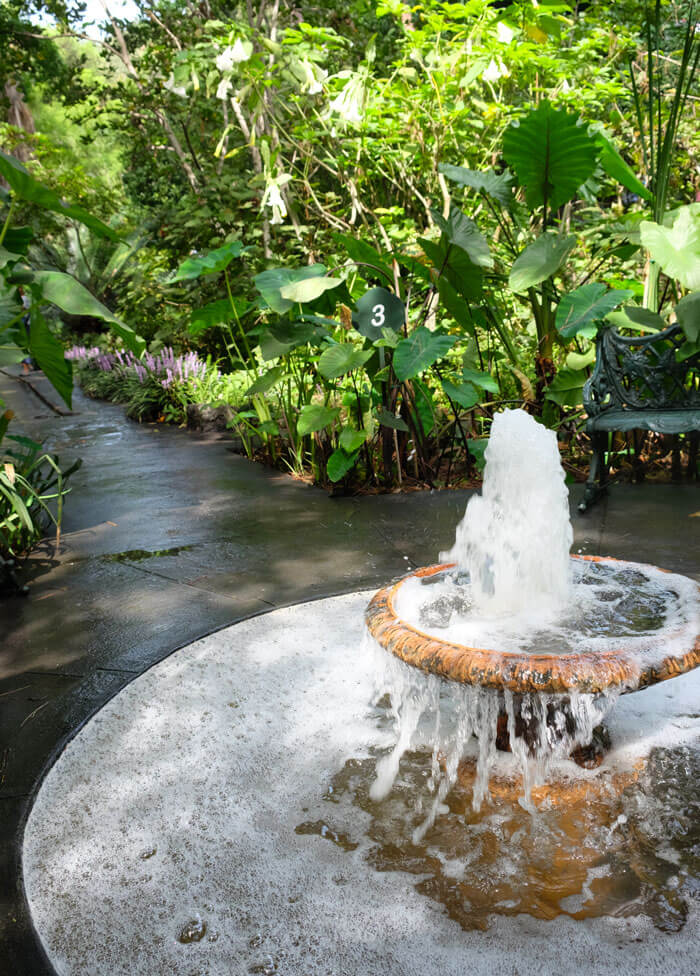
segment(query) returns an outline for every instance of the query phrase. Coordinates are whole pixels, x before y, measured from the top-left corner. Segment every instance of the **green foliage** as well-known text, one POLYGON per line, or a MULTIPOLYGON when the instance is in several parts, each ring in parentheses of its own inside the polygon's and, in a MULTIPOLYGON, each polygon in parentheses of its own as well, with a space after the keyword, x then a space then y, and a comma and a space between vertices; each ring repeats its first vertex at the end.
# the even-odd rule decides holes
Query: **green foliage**
POLYGON ((562 239, 550 232, 546 232, 530 243, 514 262, 509 277, 509 286, 515 292, 522 293, 553 276, 559 269, 576 244, 576 239, 574 234, 562 239))
POLYGON ((178 281, 195 279, 203 276, 217 274, 225 270, 235 258, 239 257, 247 251, 240 241, 234 240, 216 249, 203 254, 188 258, 182 263, 175 274, 171 279, 172 284, 178 281))
POLYGON ((441 172, 451 180, 457 183, 474 189, 495 200, 501 207, 510 208, 513 201, 512 189, 513 185, 513 178, 508 169, 499 175, 490 169, 483 172, 471 170, 464 167, 447 164, 441 164, 439 168, 441 172))
POLYGON ((397 378, 402 381, 410 379, 420 374, 439 360, 444 357, 456 342, 456 337, 432 332, 424 327, 419 327, 412 332, 410 336, 399 343, 394 354, 393 365, 397 378))
POLYGON ((693 204, 678 209, 672 217, 668 227, 651 221, 643 221, 640 225, 640 236, 651 257, 669 277, 676 278, 683 287, 692 290, 700 288, 700 204, 693 204))
POLYGON ((343 343, 328 347, 322 354, 318 362, 318 370, 321 376, 329 380, 336 379, 363 366, 373 354, 373 349, 366 350, 358 349, 349 344, 343 343))
POLYGON ((0 150, 0 175, 5 179, 16 196, 24 201, 67 218, 71 218, 83 224, 96 234, 116 242, 120 240, 119 235, 111 228, 79 206, 64 203, 55 192, 37 181, 31 175, 17 160, 0 150))
POLYGON ((556 318, 556 326, 562 339, 571 339, 578 335, 582 335, 591 339, 597 331, 597 323, 625 301, 632 297, 632 292, 623 290, 608 289, 603 284, 591 282, 576 289, 563 297, 557 309, 556 318))
POLYGON ((700 340, 700 290, 687 294, 674 308, 677 321, 682 327, 689 342, 696 343, 700 340))
POLYGON ((323 404, 309 403, 301 408, 296 425, 298 434, 302 436, 320 431, 331 424, 339 415, 339 409, 325 406, 323 404))
POLYGON ((521 185, 525 187, 528 206, 532 208, 556 209, 573 198, 579 188, 593 175, 599 151, 595 142, 573 112, 555 109, 548 100, 543 100, 539 106, 506 130, 503 140, 503 153, 507 163, 514 171, 521 185))
POLYGON ((5 423, 0 422, 0 558, 4 562, 10 557, 14 559, 24 556, 43 534, 48 525, 54 525, 58 540, 62 519, 64 498, 69 491, 67 483, 72 474, 80 467, 80 460, 62 471, 59 457, 42 452, 42 445, 26 437, 6 435, 7 420, 5 416, 5 423))
MULTIPOLYGON (((641 12, 631 4, 567 5, 514 0, 506 14, 487 0, 451 5, 429 0, 408 12, 404 4, 383 3, 376 13, 361 5, 290 8, 269 3, 235 13, 219 2, 187 10, 159 0, 123 27, 125 44, 104 60, 80 41, 58 48, 71 73, 70 106, 58 106, 51 122, 98 119, 108 145, 124 147, 106 163, 103 184, 114 192, 115 157, 123 167, 118 221, 109 229, 125 242, 111 242, 83 225, 82 236, 55 229, 73 217, 51 211, 40 234, 24 210, 16 214, 42 244, 42 258, 29 269, 71 274, 114 315, 159 346, 196 347, 221 362, 236 409, 235 428, 249 454, 322 482, 393 486, 409 476, 431 484, 466 475, 484 453, 465 432, 487 433, 490 414, 503 402, 524 402, 550 424, 569 423, 590 365, 595 331, 610 314, 630 328, 651 328, 620 309, 644 275, 642 246, 652 248, 651 277, 664 266, 673 279, 661 296, 647 287, 644 304, 665 323, 673 306, 690 339, 696 308, 682 293, 692 286, 692 232, 669 222, 660 198, 690 203, 697 146, 696 104, 687 98, 696 49, 689 29, 660 24, 659 6, 652 9, 646 43, 655 53, 650 62, 640 47, 641 12), (634 104, 645 71, 654 123, 642 125, 634 104), (666 124, 681 148, 677 164, 670 167, 666 124), (652 224, 641 209, 653 202, 652 224)), ((91 192, 76 166, 64 164, 50 190, 105 220, 110 213, 85 204, 91 192), (76 179, 82 192, 64 192, 76 179)), ((15 294, 0 295, 0 319, 10 330, 0 340, 0 356, 12 357, 18 310, 15 294)), ((22 237, 6 235, 0 265, 27 267, 22 237)), ((38 156, 27 168, 44 182, 41 133, 32 143, 38 156)), ((64 160, 76 161, 76 146, 65 144, 64 160)), ((89 327, 108 320, 92 310, 89 327)))

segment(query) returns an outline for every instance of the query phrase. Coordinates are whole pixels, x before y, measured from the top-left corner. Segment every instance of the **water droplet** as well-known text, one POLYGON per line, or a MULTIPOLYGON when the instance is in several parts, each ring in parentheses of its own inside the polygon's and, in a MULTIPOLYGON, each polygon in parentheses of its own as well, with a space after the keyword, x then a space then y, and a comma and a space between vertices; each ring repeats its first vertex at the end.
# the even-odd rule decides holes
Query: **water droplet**
POLYGON ((184 944, 189 944, 201 941, 206 933, 207 929, 207 924, 198 916, 186 923, 181 929, 177 937, 178 941, 184 944))
POLYGON ((346 834, 337 832, 322 820, 312 822, 305 822, 299 825, 295 829, 295 833, 302 835, 317 835, 324 839, 329 840, 336 845, 347 852, 357 849, 358 844, 350 840, 346 834))
POLYGON ((262 974, 262 976, 273 976, 277 971, 277 961, 271 956, 265 956, 260 962, 252 965, 249 969, 249 973, 254 974, 262 974))

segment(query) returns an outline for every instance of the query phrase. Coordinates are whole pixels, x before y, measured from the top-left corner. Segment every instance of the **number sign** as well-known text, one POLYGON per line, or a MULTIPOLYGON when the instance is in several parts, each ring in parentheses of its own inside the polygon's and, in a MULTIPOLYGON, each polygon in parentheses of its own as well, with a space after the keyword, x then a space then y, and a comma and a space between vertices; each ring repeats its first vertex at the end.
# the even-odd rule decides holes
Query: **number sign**
POLYGON ((374 287, 367 292, 357 303, 352 319, 353 325, 362 335, 371 340, 382 338, 382 329, 387 328, 397 332, 402 330, 405 318, 405 308, 402 302, 387 289, 380 287, 374 287))

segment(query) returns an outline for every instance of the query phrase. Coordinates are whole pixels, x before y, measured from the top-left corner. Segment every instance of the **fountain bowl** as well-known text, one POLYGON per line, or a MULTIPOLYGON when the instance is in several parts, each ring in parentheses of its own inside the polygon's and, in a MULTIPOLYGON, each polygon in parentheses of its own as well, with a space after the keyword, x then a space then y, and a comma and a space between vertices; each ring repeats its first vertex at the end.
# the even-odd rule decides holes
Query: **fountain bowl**
MULTIPOLYGON (((700 634, 686 641, 684 649, 670 654, 664 652, 664 646, 678 636, 674 631, 665 631, 657 655, 646 655, 642 661, 623 640, 615 649, 561 654, 539 654, 473 647, 437 638, 413 626, 398 616, 394 604, 398 591, 408 580, 435 577, 455 568, 456 563, 443 563, 417 569, 393 584, 378 591, 368 605, 365 618, 369 633, 381 647, 412 667, 454 682, 518 694, 549 692, 555 694, 575 693, 596 694, 632 692, 690 671, 700 664, 700 634)), ((572 554, 573 559, 633 568, 638 565, 607 557, 572 554)))

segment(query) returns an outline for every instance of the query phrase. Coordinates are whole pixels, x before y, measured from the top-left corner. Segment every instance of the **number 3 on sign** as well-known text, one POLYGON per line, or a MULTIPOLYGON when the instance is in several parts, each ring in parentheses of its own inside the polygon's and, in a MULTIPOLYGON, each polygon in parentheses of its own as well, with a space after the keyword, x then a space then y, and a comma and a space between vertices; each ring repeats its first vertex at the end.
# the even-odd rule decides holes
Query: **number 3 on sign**
POLYGON ((384 325, 386 320, 385 309, 383 304, 377 304, 372 308, 373 316, 371 320, 372 326, 379 328, 384 325))

